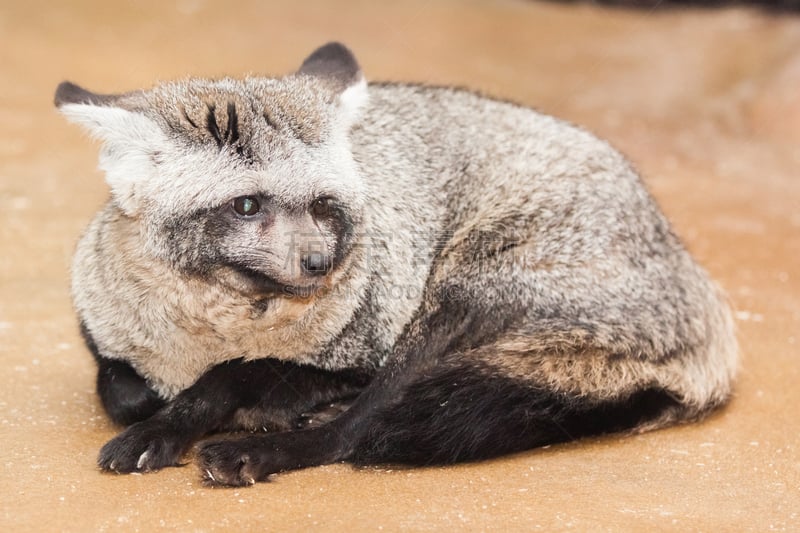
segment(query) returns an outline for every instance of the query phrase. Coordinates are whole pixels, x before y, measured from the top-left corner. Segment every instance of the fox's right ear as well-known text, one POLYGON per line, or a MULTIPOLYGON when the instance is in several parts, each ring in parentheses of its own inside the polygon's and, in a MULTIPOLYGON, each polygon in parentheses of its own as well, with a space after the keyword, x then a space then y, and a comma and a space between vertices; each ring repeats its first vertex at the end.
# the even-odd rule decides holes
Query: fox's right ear
POLYGON ((127 214, 132 215, 138 211, 139 203, 136 197, 134 184, 151 178, 155 172, 154 154, 162 150, 168 139, 159 125, 136 108, 136 96, 131 94, 119 95, 105 95, 93 93, 69 82, 62 82, 57 88, 54 101, 59 110, 71 121, 81 125, 93 136, 104 142, 100 157, 100 168, 106 173, 106 178, 116 202, 127 214))
POLYGON ((324 80, 338 95, 340 118, 345 130, 355 121, 368 98, 367 84, 361 69, 353 53, 343 44, 336 42, 332 42, 318 48, 305 59, 297 73, 301 75, 311 76, 324 80))

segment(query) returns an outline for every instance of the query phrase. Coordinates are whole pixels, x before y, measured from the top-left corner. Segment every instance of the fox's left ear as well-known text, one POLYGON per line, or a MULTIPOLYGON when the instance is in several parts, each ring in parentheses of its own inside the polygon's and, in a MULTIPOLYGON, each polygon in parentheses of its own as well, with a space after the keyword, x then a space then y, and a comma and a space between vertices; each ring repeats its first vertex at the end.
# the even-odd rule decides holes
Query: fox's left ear
POLYGON ((368 98, 367 84, 361 69, 352 52, 339 42, 331 42, 317 49, 305 59, 297 74, 317 77, 324 81, 331 89, 337 93, 343 120, 349 126, 357 119, 368 98))
POLYGON ((151 143, 155 137, 163 137, 163 132, 157 124, 141 112, 141 93, 130 93, 114 95, 94 93, 65 80, 58 86, 54 98, 55 105, 69 120, 83 126, 93 136, 107 143, 151 143))
POLYGON ((104 142, 100 157, 100 167, 105 173, 114 198, 120 207, 129 215, 135 214, 139 206, 135 193, 137 184, 150 178, 155 170, 152 156, 166 144, 166 137, 160 126, 137 108, 137 103, 142 97, 136 93, 113 95, 95 94, 69 82, 63 82, 57 87, 54 103, 69 120, 83 126, 90 134, 104 142))

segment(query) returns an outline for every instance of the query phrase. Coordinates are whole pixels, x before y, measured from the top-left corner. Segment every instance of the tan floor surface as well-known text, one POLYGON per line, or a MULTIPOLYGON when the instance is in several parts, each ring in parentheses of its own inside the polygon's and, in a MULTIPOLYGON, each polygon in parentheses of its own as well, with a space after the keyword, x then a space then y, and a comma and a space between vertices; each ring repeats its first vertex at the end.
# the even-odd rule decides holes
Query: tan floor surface
POLYGON ((776 18, 745 10, 647 13, 523 2, 310 2, 298 8, 291 3, 243 2, 235 9, 202 0, 123 2, 1 1, 0 8, 0 392, 0 531, 305 530, 490 530, 735 531, 800 530, 800 370, 800 18, 776 18), (193 465, 146 475, 103 475, 94 467, 97 449, 116 432, 101 412, 93 390, 93 362, 80 341, 69 298, 67 266, 76 237, 108 193, 96 166, 96 146, 58 116, 50 104, 56 83, 67 78, 98 91, 122 91, 181 76, 288 72, 314 47, 335 37, 354 48, 369 78, 458 83, 508 97, 583 124, 613 142, 632 158, 690 248, 729 292, 736 307, 742 353, 742 371, 733 404, 704 423, 629 438, 609 437, 548 448, 484 463, 446 468, 356 471, 342 464, 282 475, 270 483, 243 490, 204 489, 193 465))

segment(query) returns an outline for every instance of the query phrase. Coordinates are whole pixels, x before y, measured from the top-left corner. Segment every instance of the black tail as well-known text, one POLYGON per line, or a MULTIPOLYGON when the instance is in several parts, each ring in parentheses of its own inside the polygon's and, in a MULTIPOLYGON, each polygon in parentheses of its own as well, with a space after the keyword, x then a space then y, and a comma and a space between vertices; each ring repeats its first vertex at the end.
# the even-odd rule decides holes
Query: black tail
POLYGON ((594 401, 585 397, 571 396, 518 380, 500 376, 486 369, 464 366, 457 368, 439 368, 410 384, 397 402, 374 413, 366 424, 367 429, 349 460, 357 464, 442 464, 483 459, 586 436, 634 428, 680 405, 668 392, 657 388, 644 389, 612 401, 594 401))

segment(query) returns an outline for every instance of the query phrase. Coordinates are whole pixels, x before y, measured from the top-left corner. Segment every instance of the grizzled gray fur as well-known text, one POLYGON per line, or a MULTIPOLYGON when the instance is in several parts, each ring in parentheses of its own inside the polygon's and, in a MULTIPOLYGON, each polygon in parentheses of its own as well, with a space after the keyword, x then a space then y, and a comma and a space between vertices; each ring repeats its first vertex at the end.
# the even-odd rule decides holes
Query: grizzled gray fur
POLYGON ((137 422, 103 449, 100 466, 117 471, 153 470, 176 463, 187 448, 206 433, 233 428, 280 429, 238 441, 206 442, 200 452, 201 467, 208 482, 239 485, 261 480, 274 472, 335 461, 428 463, 475 459, 571 438, 535 430, 555 422, 577 434, 653 428, 699 416, 727 401, 738 360, 729 310, 720 291, 682 245, 629 163, 612 147, 582 129, 524 107, 457 89, 394 83, 367 84, 350 51, 335 42, 312 53, 297 72, 279 78, 189 79, 120 95, 98 95, 64 82, 55 98, 61 112, 103 142, 100 159, 112 196, 80 240, 73 264, 73 299, 88 343, 99 363, 98 390, 115 421, 137 422), (264 398, 274 377, 250 383, 248 401, 236 387, 222 385, 233 371, 250 380, 259 364, 279 365, 286 373, 323 372, 295 386, 340 379, 342 372, 362 372, 364 383, 310 388, 314 392, 273 409, 264 398), (313 406, 356 395, 353 407, 319 427, 295 428, 294 421, 313 406), (177 431, 179 416, 199 410, 193 431, 177 431), (114 389, 115 371, 131 378, 136 393, 114 389), (232 408, 209 415, 206 404, 223 396, 232 408))

